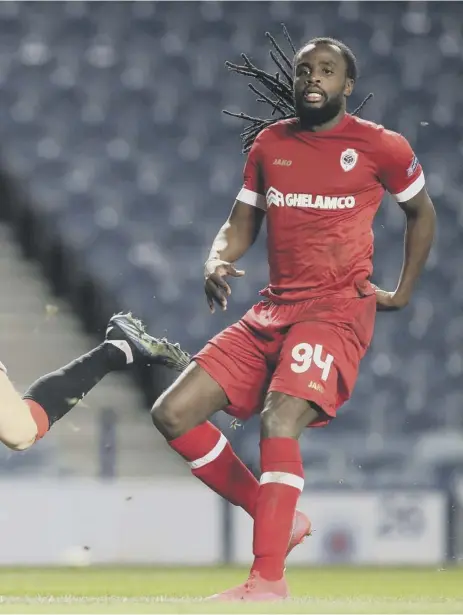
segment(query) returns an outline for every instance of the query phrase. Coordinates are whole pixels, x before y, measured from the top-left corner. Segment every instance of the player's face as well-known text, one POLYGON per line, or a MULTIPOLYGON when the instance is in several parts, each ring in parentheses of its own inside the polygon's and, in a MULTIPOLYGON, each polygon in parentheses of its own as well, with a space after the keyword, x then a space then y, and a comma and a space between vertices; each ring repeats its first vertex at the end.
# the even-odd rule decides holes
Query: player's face
POLYGON ((347 78, 346 70, 347 66, 341 51, 338 46, 325 44, 310 44, 303 48, 297 55, 294 62, 294 96, 297 115, 309 125, 320 125, 331 121, 345 109, 345 97, 351 94, 353 87, 353 81, 347 78))

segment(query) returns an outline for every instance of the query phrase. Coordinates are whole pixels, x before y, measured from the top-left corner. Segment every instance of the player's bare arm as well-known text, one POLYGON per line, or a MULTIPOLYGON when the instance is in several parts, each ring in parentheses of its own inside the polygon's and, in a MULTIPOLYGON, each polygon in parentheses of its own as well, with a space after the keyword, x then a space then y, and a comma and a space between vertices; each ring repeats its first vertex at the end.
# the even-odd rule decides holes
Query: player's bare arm
POLYGON ((219 231, 214 241, 208 258, 205 264, 204 276, 205 280, 205 292, 210 310, 214 314, 216 302, 224 311, 227 306, 227 298, 231 293, 230 285, 223 279, 227 276, 240 277, 244 275, 244 271, 236 269, 234 263, 245 254, 255 241, 259 233, 265 213, 260 209, 241 202, 237 200, 234 204, 228 219, 219 231))
POLYGON ((404 248, 404 261, 397 289, 393 292, 389 292, 378 289, 376 290, 377 304, 379 310, 397 310, 406 306, 410 301, 415 284, 424 266, 430 251, 435 233, 436 215, 434 207, 425 187, 418 194, 408 201, 399 204, 406 217, 406 226, 404 248))

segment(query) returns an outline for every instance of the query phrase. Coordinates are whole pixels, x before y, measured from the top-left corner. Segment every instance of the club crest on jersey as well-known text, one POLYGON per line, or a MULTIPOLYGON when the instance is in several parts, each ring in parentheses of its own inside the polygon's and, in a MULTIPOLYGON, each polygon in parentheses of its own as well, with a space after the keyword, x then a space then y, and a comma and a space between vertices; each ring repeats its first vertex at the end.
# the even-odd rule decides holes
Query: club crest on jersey
POLYGON ((343 151, 340 158, 340 162, 342 169, 346 172, 352 170, 355 166, 357 162, 358 158, 358 154, 356 150, 352 149, 348 149, 343 151))

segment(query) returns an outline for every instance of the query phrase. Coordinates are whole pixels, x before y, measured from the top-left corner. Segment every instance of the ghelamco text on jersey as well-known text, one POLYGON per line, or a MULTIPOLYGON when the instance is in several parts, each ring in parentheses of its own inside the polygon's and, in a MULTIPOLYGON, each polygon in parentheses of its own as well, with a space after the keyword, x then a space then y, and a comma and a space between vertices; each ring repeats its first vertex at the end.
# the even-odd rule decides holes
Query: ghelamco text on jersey
POLYGON ((316 195, 301 193, 294 193, 284 194, 272 187, 267 190, 266 197, 267 207, 273 206, 280 207, 295 207, 304 208, 325 209, 329 210, 338 209, 353 208, 356 204, 354 196, 337 197, 331 196, 316 195))

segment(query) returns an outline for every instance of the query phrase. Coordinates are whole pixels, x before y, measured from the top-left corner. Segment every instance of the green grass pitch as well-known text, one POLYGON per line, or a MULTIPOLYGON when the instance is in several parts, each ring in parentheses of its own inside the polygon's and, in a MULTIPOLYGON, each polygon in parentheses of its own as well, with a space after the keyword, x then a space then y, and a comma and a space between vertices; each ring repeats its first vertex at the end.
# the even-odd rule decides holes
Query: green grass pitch
POLYGON ((428 569, 389 569, 359 568, 289 569, 288 578, 293 596, 292 600, 278 604, 261 604, 237 605, 200 602, 202 598, 242 582, 246 576, 246 569, 218 568, 84 568, 62 569, 0 569, 0 613, 269 613, 463 613, 463 569, 454 568, 446 570, 428 569))

